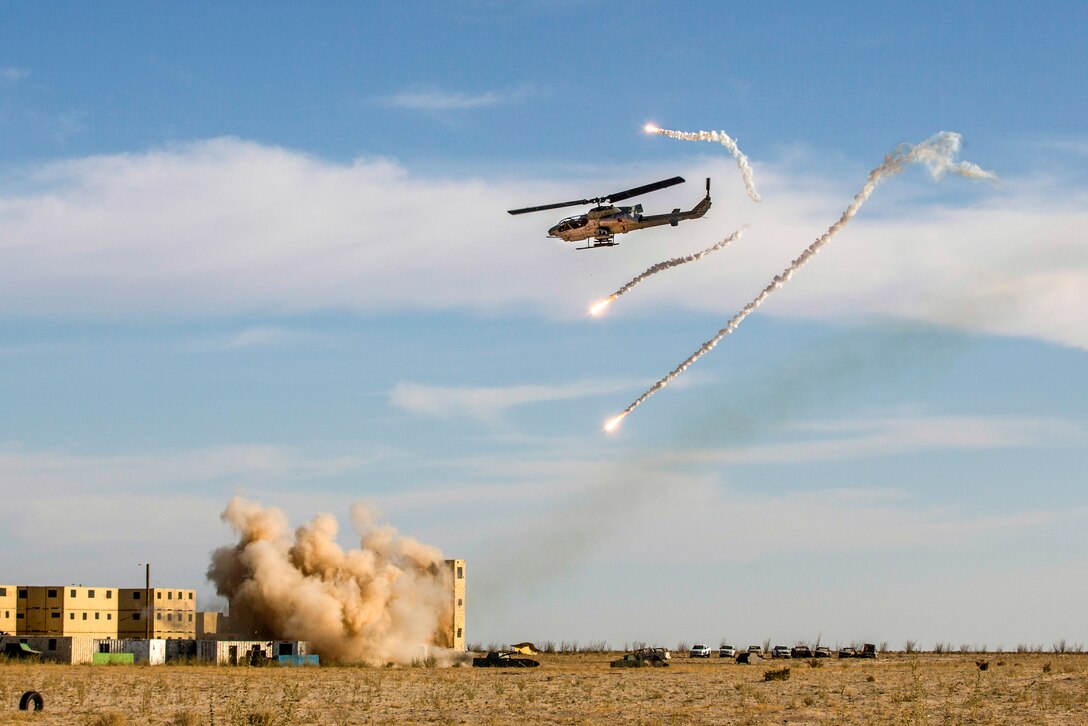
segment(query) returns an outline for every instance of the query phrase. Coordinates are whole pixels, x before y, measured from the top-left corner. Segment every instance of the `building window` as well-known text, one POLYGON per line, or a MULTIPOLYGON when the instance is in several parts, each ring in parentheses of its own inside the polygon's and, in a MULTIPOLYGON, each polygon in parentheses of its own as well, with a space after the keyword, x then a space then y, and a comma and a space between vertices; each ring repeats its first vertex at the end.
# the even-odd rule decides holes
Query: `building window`
POLYGON ((166 618, 167 621, 171 621, 172 619, 172 615, 171 613, 167 613, 166 618))
POLYGON ((462 628, 457 628, 456 638, 461 638, 462 636, 462 628))
POLYGON ((162 618, 162 613, 160 612, 158 613, 156 613, 156 618, 157 620, 161 620, 162 618))
POLYGON ((100 618, 100 614, 99 612, 95 612, 95 620, 99 620, 100 618))
POLYGON ((112 599, 112 590, 107 590, 105 594, 106 599, 112 599))
POLYGON ((156 599, 161 599, 162 592, 156 592, 156 599))
POLYGON ((18 590, 18 598, 22 599, 26 599, 27 597, 27 590, 25 589, 22 589, 18 590))
POLYGON ((107 613, 107 620, 112 620, 112 613, 107 613))
POLYGON ((94 598, 95 596, 95 592, 92 588, 91 590, 88 590, 88 597, 90 598, 94 598))
POLYGON ((76 591, 75 589, 71 589, 70 592, 70 597, 75 598, 76 596, 76 591))
POLYGON ((135 600, 139 600, 141 597, 141 593, 138 591, 136 591, 132 593, 132 599, 135 600))
POLYGON ((55 589, 48 589, 47 592, 47 597, 50 598, 56 598, 58 595, 58 591, 55 589))
POLYGON ((458 566, 457 569, 457 579, 463 579, 464 576, 463 571, 463 567, 458 566))
POLYGON ((84 620, 84 621, 88 619, 87 617, 88 613, 84 612, 82 614, 82 620, 84 620))
POLYGON ((142 618, 141 617, 140 613, 134 613, 132 617, 133 621, 138 621, 142 618))
POLYGON ((52 612, 51 614, 51 618, 55 619, 59 619, 61 617, 61 613, 57 612, 52 612))
MULTIPOLYGON (((188 594, 188 598, 189 600, 193 600, 194 596, 194 594, 193 592, 189 592, 188 594)), ((4 594, 2 593, 0 593, 0 594, 4 594)))
POLYGON ((56 650, 56 646, 57 642, 56 639, 49 639, 48 642, 48 646, 47 650, 53 651, 56 650))
POLYGON ((457 600, 457 606, 459 607, 463 606, 463 599, 459 598, 457 600))
POLYGON ((190 613, 188 616, 188 620, 189 622, 193 622, 193 614, 190 613))
POLYGON ((24 617, 25 617, 23 613, 17 613, 16 618, 17 619, 24 619, 24 617))
POLYGON ((75 613, 73 612, 74 613, 70 613, 70 620, 74 620, 75 618, 75 613))
POLYGON ((168 597, 167 599, 169 600, 173 599, 172 596, 173 596, 173 592, 172 591, 167 593, 168 597))
POLYGON ((7 588, 5 587, 0 587, 0 596, 6 596, 7 594, 7 588))

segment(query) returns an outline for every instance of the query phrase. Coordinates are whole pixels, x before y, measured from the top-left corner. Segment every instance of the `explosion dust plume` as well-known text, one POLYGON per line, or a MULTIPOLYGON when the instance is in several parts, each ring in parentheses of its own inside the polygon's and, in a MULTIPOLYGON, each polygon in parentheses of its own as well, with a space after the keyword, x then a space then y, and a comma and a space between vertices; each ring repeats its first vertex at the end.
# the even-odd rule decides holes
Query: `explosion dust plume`
POLYGON ((710 131, 686 132, 664 129, 648 123, 645 127, 646 133, 653 133, 675 139, 687 141, 703 141, 719 143, 729 151, 737 162, 747 194, 753 201, 760 202, 761 198, 755 188, 752 170, 746 156, 739 148, 735 140, 723 131, 710 131))
POLYGON ((927 167, 934 179, 939 179, 947 172, 973 179, 993 179, 997 176, 967 161, 953 162, 952 157, 959 151, 962 141, 961 135, 954 132, 941 132, 916 145, 902 144, 886 157, 883 163, 871 171, 866 182, 839 219, 798 256, 712 338, 644 393, 623 411, 605 424, 605 431, 611 431, 630 413, 656 392, 667 385, 701 357, 712 350, 726 336, 733 332, 747 316, 762 304, 765 299, 782 286, 853 218, 881 181, 900 172, 907 164, 922 163, 927 167))
POLYGON ((360 539, 360 548, 346 551, 337 544, 338 523, 331 514, 319 514, 291 535, 286 517, 280 509, 262 507, 259 503, 234 497, 220 516, 238 533, 238 544, 219 548, 212 555, 207 574, 219 594, 229 599, 232 628, 257 639, 307 640, 322 657, 341 663, 407 664, 432 654, 443 659, 453 653, 431 647, 441 626, 452 616, 451 580, 440 551, 396 532, 392 527, 375 525, 373 513, 361 504, 352 505, 351 516, 360 539))
POLYGON ((656 263, 624 285, 606 298, 594 304, 590 309, 590 314, 595 316, 601 313, 610 303, 636 286, 649 277, 667 269, 698 260, 728 245, 742 236, 747 227, 745 226, 738 230, 728 237, 708 248, 687 256, 674 258, 656 263))

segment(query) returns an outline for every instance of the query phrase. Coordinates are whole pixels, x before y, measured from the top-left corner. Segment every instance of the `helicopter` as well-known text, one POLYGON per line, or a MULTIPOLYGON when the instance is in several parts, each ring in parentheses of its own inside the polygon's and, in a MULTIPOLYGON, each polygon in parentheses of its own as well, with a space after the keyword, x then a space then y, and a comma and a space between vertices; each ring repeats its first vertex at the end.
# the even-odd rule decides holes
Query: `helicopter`
POLYGON ((710 178, 706 179, 706 196, 689 211, 681 211, 678 207, 670 213, 643 216, 642 204, 626 207, 616 207, 613 203, 686 182, 684 178, 677 176, 663 180, 596 198, 509 210, 509 214, 516 215, 571 206, 593 204, 597 205, 584 214, 565 218, 549 229, 548 236, 562 239, 568 242, 578 242, 592 238, 593 242, 574 249, 580 250, 614 246, 618 244, 615 240, 615 235, 646 228, 669 224, 675 227, 681 221, 703 217, 711 207, 710 188, 710 178))

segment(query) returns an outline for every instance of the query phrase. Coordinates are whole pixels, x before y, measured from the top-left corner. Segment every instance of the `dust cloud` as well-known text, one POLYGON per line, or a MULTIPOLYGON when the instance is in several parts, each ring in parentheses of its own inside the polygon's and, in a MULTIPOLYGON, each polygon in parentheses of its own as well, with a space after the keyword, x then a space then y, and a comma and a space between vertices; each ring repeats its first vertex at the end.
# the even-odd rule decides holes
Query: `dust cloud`
POLYGON ((331 514, 319 514, 292 533, 284 512, 235 496, 220 516, 238 534, 238 543, 213 551, 207 575, 219 594, 229 600, 232 629, 244 638, 306 640, 322 658, 341 663, 407 664, 433 656, 442 663, 457 657, 454 652, 435 646, 436 634, 452 615, 451 580, 441 552, 376 521, 377 513, 356 502, 351 509, 351 518, 360 543, 357 549, 344 550, 336 541, 340 525, 331 514))

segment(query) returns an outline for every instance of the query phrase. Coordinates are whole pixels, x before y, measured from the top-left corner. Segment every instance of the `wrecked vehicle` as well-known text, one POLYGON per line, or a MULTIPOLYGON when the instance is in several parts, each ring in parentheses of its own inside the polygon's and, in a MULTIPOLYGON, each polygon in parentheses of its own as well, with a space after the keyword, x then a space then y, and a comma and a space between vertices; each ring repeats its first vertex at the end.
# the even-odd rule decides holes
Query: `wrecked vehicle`
POLYGON ((512 653, 508 651, 489 651, 485 657, 474 657, 472 663, 472 667, 511 667, 516 668, 535 667, 539 666, 539 661, 530 658, 514 657, 512 653))

